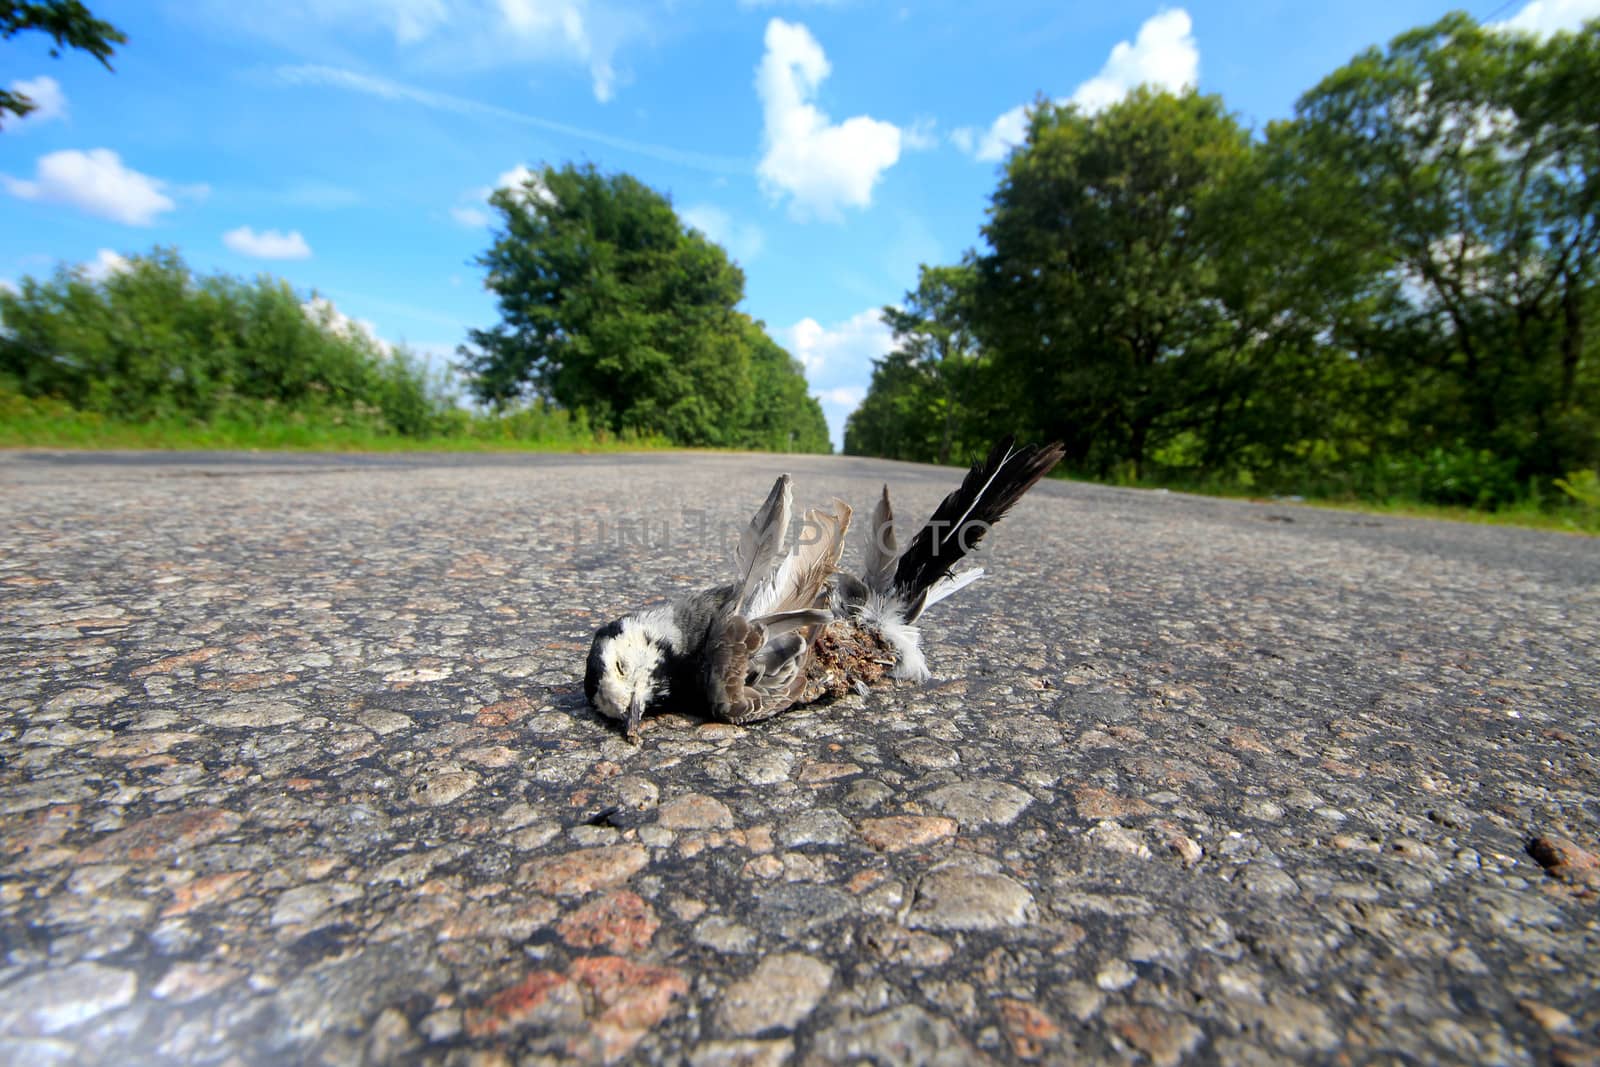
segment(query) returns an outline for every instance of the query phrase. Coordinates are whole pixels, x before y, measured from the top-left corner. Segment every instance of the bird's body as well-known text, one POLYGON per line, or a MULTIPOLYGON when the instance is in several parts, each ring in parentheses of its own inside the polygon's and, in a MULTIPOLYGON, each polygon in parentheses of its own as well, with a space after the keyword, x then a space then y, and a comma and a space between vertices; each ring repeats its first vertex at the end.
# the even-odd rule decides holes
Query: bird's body
POLYGON ((736 557, 738 579, 668 604, 627 614, 597 631, 586 664, 585 691, 589 702, 601 713, 624 722, 629 737, 636 737, 643 716, 667 710, 684 710, 739 724, 767 718, 792 705, 803 693, 812 638, 829 620, 827 582, 836 569, 851 511, 840 502, 832 512, 807 511, 804 522, 818 534, 785 554, 791 507, 791 482, 781 475, 742 537, 736 557))

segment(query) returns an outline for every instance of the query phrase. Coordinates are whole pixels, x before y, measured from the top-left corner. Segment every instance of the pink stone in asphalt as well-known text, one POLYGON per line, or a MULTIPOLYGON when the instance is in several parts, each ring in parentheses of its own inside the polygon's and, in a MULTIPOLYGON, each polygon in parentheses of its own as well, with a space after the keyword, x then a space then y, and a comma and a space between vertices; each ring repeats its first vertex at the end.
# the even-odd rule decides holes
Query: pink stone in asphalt
POLYGON ((531 861, 520 870, 520 878, 538 892, 558 896, 582 896, 597 889, 608 888, 622 883, 647 865, 648 853, 644 846, 630 844, 584 849, 562 855, 531 861))
POLYGON ((584 905, 561 921, 558 928, 563 939, 574 948, 607 948, 616 953, 637 954, 648 946, 660 924, 652 907, 636 894, 628 891, 616 891, 584 905))
POLYGON ((863 840, 879 851, 897 852, 925 846, 955 835, 957 824, 947 817, 906 815, 864 819, 858 827, 863 840))
POLYGON ((238 828, 243 819, 226 809, 199 808, 153 816, 116 831, 100 839, 79 853, 78 862, 83 863, 130 861, 153 861, 169 863, 184 858, 192 849, 238 828))

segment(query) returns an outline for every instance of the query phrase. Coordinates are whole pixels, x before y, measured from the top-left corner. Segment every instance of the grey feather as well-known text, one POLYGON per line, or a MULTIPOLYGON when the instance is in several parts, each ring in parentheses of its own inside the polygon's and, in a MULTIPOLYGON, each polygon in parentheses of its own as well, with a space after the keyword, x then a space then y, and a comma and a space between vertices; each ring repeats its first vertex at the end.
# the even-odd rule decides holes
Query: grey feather
POLYGON ((744 603, 762 577, 766 575, 784 548, 791 517, 792 487, 790 475, 784 474, 777 478, 766 500, 741 535, 736 557, 736 567, 739 603, 744 603))
POLYGON ((887 595, 891 589, 898 552, 894 530, 894 518, 886 483, 881 496, 866 526, 867 546, 862 579, 869 588, 876 592, 887 595))
POLYGON ((825 609, 806 609, 774 613, 752 620, 753 624, 763 627, 770 638, 796 630, 814 626, 818 627, 826 625, 832 618, 831 612, 825 609))

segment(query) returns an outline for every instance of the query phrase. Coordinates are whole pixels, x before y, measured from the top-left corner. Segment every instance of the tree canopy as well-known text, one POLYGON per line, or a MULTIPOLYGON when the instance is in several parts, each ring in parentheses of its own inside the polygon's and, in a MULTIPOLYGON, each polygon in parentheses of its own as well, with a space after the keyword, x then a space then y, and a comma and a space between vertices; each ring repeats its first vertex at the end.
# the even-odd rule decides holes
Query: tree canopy
POLYGON ((470 331, 470 344, 460 350, 471 389, 481 401, 497 405, 538 396, 577 411, 618 433, 660 434, 679 444, 828 450, 821 406, 807 394, 802 369, 736 306, 743 297, 743 274, 721 248, 681 221, 668 199, 627 174, 604 175, 591 166, 568 166, 532 173, 521 187, 497 190, 490 200, 502 223, 489 250, 478 259, 498 300, 502 321, 490 329, 470 331))
POLYGON ((1065 440, 1070 467, 1095 476, 1231 479, 1243 485, 1401 493, 1441 502, 1492 505, 1600 462, 1600 359, 1595 340, 1600 173, 1600 23, 1545 37, 1486 29, 1457 13, 1357 56, 1302 96, 1293 118, 1252 134, 1213 96, 1141 89, 1097 114, 1042 101, 1032 109, 1025 141, 1005 161, 978 248, 958 267, 928 268, 900 311, 886 311, 900 345, 878 364, 867 398, 851 420, 846 450, 939 460, 1001 430, 1065 440), (929 300, 926 287, 934 277, 965 278, 961 300, 929 300), (960 338, 958 361, 929 357, 940 337, 960 338))

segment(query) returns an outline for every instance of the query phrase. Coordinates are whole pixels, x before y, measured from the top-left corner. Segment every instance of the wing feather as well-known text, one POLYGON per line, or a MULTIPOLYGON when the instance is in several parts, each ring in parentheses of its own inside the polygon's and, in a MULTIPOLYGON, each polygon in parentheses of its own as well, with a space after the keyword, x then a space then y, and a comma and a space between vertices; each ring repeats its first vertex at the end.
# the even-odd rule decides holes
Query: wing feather
POLYGON ((880 593, 888 593, 892 585, 898 552, 894 530, 894 518, 887 484, 884 484, 881 497, 865 527, 867 543, 862 579, 869 588, 880 593))
POLYGON ((778 477, 765 501, 746 528, 742 530, 736 556, 736 569, 740 591, 736 600, 743 601, 770 568, 774 559, 783 551, 791 516, 792 500, 792 480, 787 473, 778 477))

